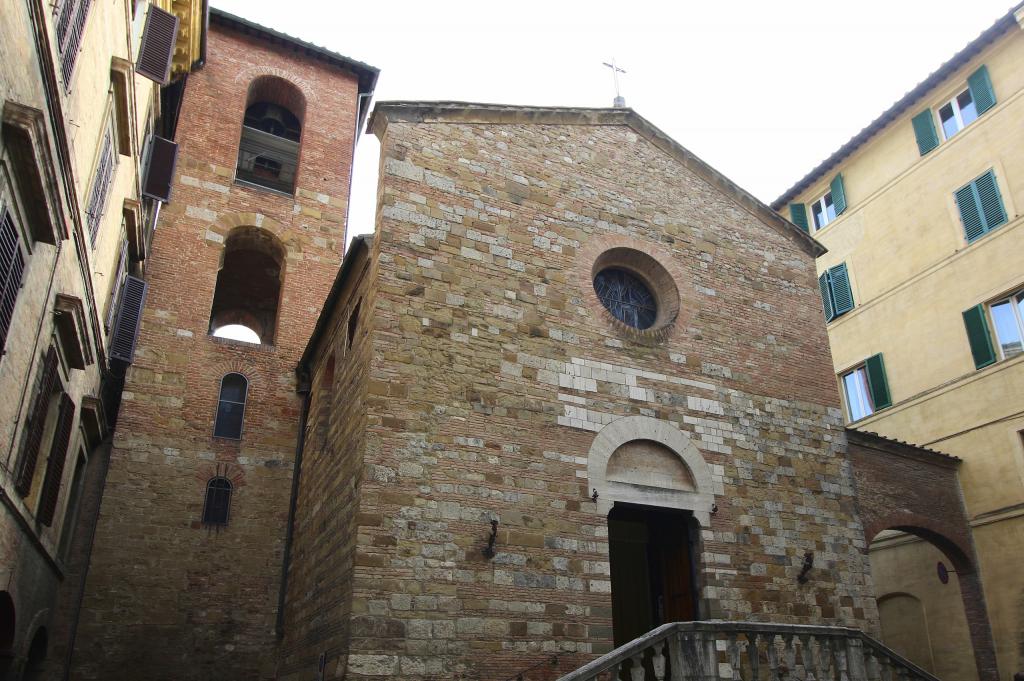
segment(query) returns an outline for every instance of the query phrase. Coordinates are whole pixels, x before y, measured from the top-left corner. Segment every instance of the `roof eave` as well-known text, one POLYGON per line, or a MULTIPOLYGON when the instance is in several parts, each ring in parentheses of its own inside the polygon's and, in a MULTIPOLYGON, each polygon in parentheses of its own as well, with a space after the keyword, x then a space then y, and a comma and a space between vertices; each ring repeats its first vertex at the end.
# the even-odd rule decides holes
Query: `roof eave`
POLYGON ((941 66, 837 150, 772 202, 769 206, 774 210, 780 210, 783 206, 808 188, 830 170, 838 165, 907 110, 911 106, 924 97, 928 92, 965 65, 983 49, 1012 28, 1020 30, 1018 15, 1024 7, 1024 1, 1016 5, 1005 15, 941 66))

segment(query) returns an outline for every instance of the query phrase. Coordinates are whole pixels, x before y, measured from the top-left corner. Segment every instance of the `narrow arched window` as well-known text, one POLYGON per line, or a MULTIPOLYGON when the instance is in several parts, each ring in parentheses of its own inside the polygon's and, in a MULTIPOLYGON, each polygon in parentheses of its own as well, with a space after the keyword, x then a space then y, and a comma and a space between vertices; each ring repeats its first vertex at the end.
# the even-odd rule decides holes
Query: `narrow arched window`
POLYGON ((215 477, 208 480, 202 519, 203 524, 209 526, 224 526, 228 524, 232 489, 232 483, 225 477, 215 477))
POLYGON ((265 76, 255 80, 250 87, 247 99, 239 148, 236 180, 291 194, 294 190, 298 164, 305 100, 298 88, 283 79, 271 76, 265 76))
POLYGON ((236 373, 229 373, 222 378, 220 390, 218 408, 213 436, 240 440, 247 393, 248 381, 243 375, 236 373))

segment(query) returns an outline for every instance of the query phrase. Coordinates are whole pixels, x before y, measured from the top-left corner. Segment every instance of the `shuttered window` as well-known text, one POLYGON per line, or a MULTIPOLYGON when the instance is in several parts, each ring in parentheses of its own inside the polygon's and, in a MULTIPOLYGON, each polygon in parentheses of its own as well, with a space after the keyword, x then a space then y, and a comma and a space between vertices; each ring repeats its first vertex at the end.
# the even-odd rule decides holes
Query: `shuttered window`
POLYGON ((86 22, 91 4, 91 0, 63 0, 55 9, 54 19, 57 45, 60 62, 61 76, 66 88, 70 88, 71 81, 81 44, 86 22))
POLYGON ((138 73, 162 85, 168 83, 177 36, 179 19, 173 14, 165 11, 154 5, 150 5, 146 19, 136 67, 138 73))
POLYGON ((792 203, 789 205, 791 220, 792 222, 804 231, 809 233, 809 226, 805 204, 799 203, 792 203))
POLYGON ((3 210, 0 216, 0 350, 5 350, 7 337, 12 322, 16 301, 21 288, 25 263, 18 229, 10 210, 3 210))
MULTIPOLYGON (((950 99, 937 107, 937 113, 944 139, 948 140, 973 122, 980 116, 995 106, 996 98, 986 65, 982 65, 967 78, 967 87, 962 89, 950 99)), ((931 108, 914 115, 912 123, 919 151, 922 156, 938 146, 940 142, 931 108)))
POLYGON ((67 453, 70 442, 76 407, 74 402, 67 393, 62 393, 58 415, 58 419, 51 446, 37 513, 37 518, 43 525, 48 526, 52 524, 61 486, 67 453))
POLYGON ((834 267, 828 269, 819 276, 819 286, 821 293, 826 321, 830 321, 854 308, 854 301, 847 268, 844 262, 834 267))
POLYGON ((834 178, 830 184, 830 191, 834 205, 836 216, 841 215, 847 209, 847 203, 842 175, 840 173, 834 178))
POLYGON ((158 136, 152 135, 148 146, 148 154, 143 184, 143 195, 164 202, 169 201, 176 162, 177 147, 175 143, 158 136))
POLYGON ((955 192, 955 198, 963 225, 967 241, 971 242, 1007 222, 1007 215, 1004 209, 996 178, 992 170, 990 170, 955 192))
POLYGON ((116 154, 114 134, 112 125, 108 124, 105 129, 99 157, 86 210, 86 215, 91 244, 95 246, 99 230, 101 219, 104 213, 116 164, 116 154))
POLYGON ((118 309, 122 290, 127 271, 128 261, 128 246, 126 238, 122 238, 118 263, 116 271, 112 282, 108 300, 108 308, 105 321, 105 330, 109 332, 113 326, 115 314, 118 309))
POLYGON ((36 468, 39 451, 41 447, 48 413, 53 392, 58 380, 58 360, 55 346, 50 346, 44 359, 40 372, 40 381, 30 417, 26 427, 27 431, 19 464, 15 490, 23 497, 29 494, 36 468))
POLYGON ((849 421, 856 421, 869 416, 879 410, 889 407, 892 403, 883 360, 880 353, 866 359, 864 364, 849 371, 841 376, 841 382, 846 403, 849 421))
POLYGON ((109 350, 109 356, 113 359, 131 363, 134 357, 134 352, 139 331, 148 286, 144 280, 131 276, 126 276, 122 287, 118 312, 114 325, 109 350))
POLYGON ((996 357, 992 342, 984 305, 978 305, 962 312, 969 344, 975 365, 979 369, 996 362, 996 357))
POLYGON ((931 109, 927 109, 914 116, 912 123, 920 155, 923 156, 938 146, 939 140, 934 121, 933 114, 931 109))

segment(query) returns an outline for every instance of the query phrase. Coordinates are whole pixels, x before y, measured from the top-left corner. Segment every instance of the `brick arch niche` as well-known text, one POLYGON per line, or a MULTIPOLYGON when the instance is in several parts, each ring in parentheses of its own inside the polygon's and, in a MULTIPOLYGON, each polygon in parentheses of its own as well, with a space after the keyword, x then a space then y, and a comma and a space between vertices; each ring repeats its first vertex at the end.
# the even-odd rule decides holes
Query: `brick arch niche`
POLYGON ((643 416, 632 416, 618 419, 603 427, 596 435, 588 455, 588 476, 591 487, 599 493, 596 501, 598 513, 606 517, 616 502, 691 511, 701 527, 709 527, 714 500, 711 472, 703 457, 687 435, 670 422, 643 416))
POLYGON ((915 535, 932 544, 950 560, 957 574, 979 681, 998 681, 994 643, 967 513, 963 503, 957 471, 960 463, 958 458, 873 434, 847 429, 848 454, 857 491, 857 509, 864 528, 864 552, 868 551, 871 542, 882 531, 892 529, 915 535))
POLYGON ((280 240, 267 230, 253 226, 241 226, 233 229, 225 238, 210 317, 209 333, 214 334, 224 326, 238 324, 253 330, 263 344, 273 344, 275 336, 285 271, 286 250, 280 240))

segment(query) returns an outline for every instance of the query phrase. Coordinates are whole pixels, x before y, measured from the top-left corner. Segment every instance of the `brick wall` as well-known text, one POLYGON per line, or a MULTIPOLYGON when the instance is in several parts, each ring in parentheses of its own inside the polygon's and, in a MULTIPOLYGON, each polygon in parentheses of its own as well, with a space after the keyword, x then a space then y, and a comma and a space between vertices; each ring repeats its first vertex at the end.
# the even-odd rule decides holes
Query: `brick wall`
POLYGON ((215 24, 210 28, 207 65, 188 80, 178 130, 180 149, 172 198, 160 217, 147 274, 150 285, 135 362, 128 373, 75 650, 73 677, 85 679, 266 679, 275 677, 275 619, 299 410, 294 369, 341 259, 357 95, 357 78, 348 72, 215 24), (256 346, 208 336, 209 317, 225 239, 234 227, 254 226, 278 239, 286 253, 277 333, 273 345, 256 346), (306 100, 297 189, 293 197, 235 184, 232 180, 249 83, 263 74, 282 77, 297 86, 306 100), (212 438, 220 378, 231 370, 245 374, 250 384, 241 441, 212 438), (220 473, 235 483, 229 526, 218 530, 201 526, 206 480, 220 473))
MULTIPOLYGON (((810 244, 633 113, 393 104, 379 108, 374 118, 383 153, 377 231, 373 245, 375 304, 368 318, 372 358, 365 384, 365 436, 360 481, 348 480, 349 468, 328 470, 317 488, 359 485, 347 678, 504 679, 558 651, 563 657, 548 673, 558 676, 613 644, 605 498, 592 502, 587 460, 597 434, 621 417, 651 417, 683 433, 698 448, 717 510, 704 519, 698 562, 699 616, 869 626, 876 621, 861 527, 857 518, 810 244), (656 334, 637 334, 612 321, 592 292, 592 266, 601 252, 623 247, 649 254, 664 266, 679 291, 680 314, 656 334), (806 586, 796 581, 805 552, 815 552, 815 568, 806 586), (494 560, 483 556, 491 519, 500 520, 494 560)), ((328 663, 325 678, 342 678, 344 659, 328 663)), ((317 499, 303 474, 301 504, 317 499)), ((347 560, 319 553, 344 573, 347 560)))
POLYGON ((856 504, 863 523, 865 540, 869 543, 883 530, 896 529, 920 536, 938 548, 951 562, 959 584, 979 678, 984 681, 999 679, 991 627, 970 525, 958 476, 959 459, 875 435, 849 429, 849 455, 857 491, 856 504))

